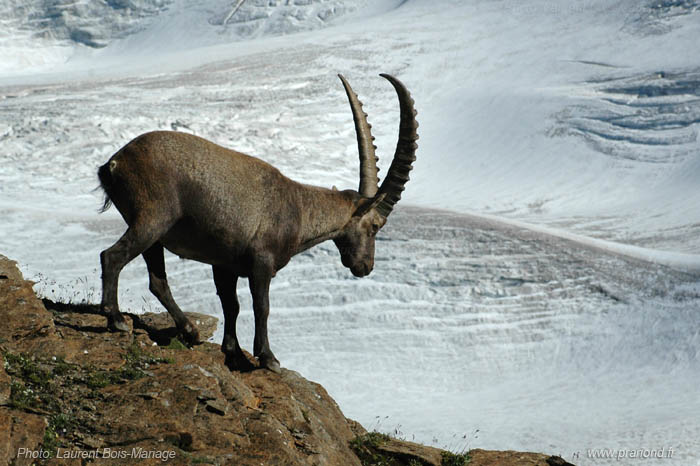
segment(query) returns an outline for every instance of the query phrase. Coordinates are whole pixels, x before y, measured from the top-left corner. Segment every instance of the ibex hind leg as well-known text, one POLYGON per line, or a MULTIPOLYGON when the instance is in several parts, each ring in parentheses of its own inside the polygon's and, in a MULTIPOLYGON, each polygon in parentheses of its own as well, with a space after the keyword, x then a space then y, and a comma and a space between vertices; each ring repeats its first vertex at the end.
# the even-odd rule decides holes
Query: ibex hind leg
POLYGON ((248 359, 243 352, 238 341, 236 331, 236 323, 240 308, 237 298, 236 291, 236 286, 238 277, 230 271, 220 266, 213 266, 213 275, 216 288, 218 294, 223 308, 225 328, 224 329, 224 336, 221 348, 226 357, 225 361, 228 368, 232 370, 249 371, 255 367, 248 359))
POLYGON ((147 266, 149 275, 149 289, 166 309, 175 322, 177 327, 186 343, 191 344, 196 344, 201 342, 199 338, 199 333, 196 327, 192 324, 179 307, 174 300, 167 281, 164 258, 164 250, 161 243, 157 241, 142 254, 147 266))
POLYGON ((269 346, 267 324, 269 313, 269 287, 272 273, 264 267, 254 267, 253 273, 249 278, 249 285, 252 295, 255 320, 254 354, 258 359, 261 367, 264 367, 276 373, 280 373, 281 371, 279 362, 272 352, 269 346))
POLYGON ((102 272, 102 299, 101 308, 108 318, 108 326, 110 330, 128 332, 129 328, 118 307, 118 283, 119 275, 124 266, 151 246, 168 229, 167 224, 160 227, 139 222, 134 222, 114 245, 102 252, 100 256, 102 272))

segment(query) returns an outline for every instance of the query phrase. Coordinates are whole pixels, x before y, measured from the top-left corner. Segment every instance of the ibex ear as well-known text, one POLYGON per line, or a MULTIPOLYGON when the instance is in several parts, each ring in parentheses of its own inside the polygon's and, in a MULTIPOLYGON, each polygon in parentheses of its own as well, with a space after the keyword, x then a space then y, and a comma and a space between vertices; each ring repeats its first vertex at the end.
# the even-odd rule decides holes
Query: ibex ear
POLYGON ((334 185, 332 187, 332 191, 338 191, 337 187, 334 185))
POLYGON ((368 212, 376 207, 380 203, 385 199, 386 193, 383 193, 379 195, 372 198, 367 198, 361 199, 358 203, 358 207, 352 216, 364 216, 368 212))

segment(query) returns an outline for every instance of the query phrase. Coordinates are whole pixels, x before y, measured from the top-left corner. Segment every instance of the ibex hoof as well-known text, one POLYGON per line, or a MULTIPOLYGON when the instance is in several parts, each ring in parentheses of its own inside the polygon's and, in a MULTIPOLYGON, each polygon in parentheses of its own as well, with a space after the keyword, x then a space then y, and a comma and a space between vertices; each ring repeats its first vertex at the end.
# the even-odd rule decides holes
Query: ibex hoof
POLYGON ((246 356, 242 352, 238 355, 232 354, 226 354, 225 363, 229 370, 234 371, 248 372, 253 370, 255 368, 254 364, 250 362, 246 356))
POLYGON ((274 356, 268 357, 263 356, 259 358, 260 368, 266 368, 271 371, 277 374, 281 374, 281 367, 279 362, 274 356))
POLYGON ((122 315, 116 316, 108 316, 108 329, 111 331, 128 332, 131 330, 122 315))
POLYGON ((196 327, 192 326, 193 325, 188 325, 181 331, 181 335, 185 343, 191 346, 194 345, 200 344, 203 342, 200 339, 199 333, 196 327))

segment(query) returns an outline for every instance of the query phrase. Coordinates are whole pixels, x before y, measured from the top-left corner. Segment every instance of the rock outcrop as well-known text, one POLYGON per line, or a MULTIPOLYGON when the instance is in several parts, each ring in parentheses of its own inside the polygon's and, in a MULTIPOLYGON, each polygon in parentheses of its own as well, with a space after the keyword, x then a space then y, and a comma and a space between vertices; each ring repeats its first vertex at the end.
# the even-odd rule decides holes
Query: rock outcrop
MULTIPOLYGON (((279 465, 444 464, 465 464, 466 455, 453 455, 436 449, 366 432, 359 424, 346 418, 321 385, 308 381, 294 371, 283 369, 281 376, 263 369, 244 373, 228 371, 218 344, 205 343, 188 349, 178 342, 172 322, 167 314, 130 315, 131 334, 107 332, 106 319, 94 305, 73 305, 40 300, 32 291, 32 283, 24 280, 13 262, 0 255, 0 462, 20 465, 37 463, 56 464, 194 464, 279 465)), ((546 455, 510 452, 485 452, 475 451, 469 464, 566 464, 546 455)), ((217 326, 215 317, 189 313, 205 338, 211 335, 217 326)))

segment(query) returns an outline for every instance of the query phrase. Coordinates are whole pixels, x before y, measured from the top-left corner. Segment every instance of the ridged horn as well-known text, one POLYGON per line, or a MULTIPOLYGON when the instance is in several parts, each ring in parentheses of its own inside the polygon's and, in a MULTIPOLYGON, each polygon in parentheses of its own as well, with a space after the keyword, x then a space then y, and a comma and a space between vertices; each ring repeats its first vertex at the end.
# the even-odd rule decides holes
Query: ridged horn
POLYGON ((377 211, 384 217, 388 217, 394 206, 401 198, 401 194, 409 177, 409 172, 413 169, 412 164, 416 159, 416 155, 418 134, 417 133, 418 123, 415 118, 417 113, 414 107, 414 101, 405 86, 396 78, 387 74, 379 74, 394 86, 398 96, 400 107, 400 124, 398 140, 394 157, 384 180, 376 196, 387 194, 384 198, 376 207, 377 211))
POLYGON ((360 163, 360 174, 359 193, 364 197, 373 198, 378 190, 379 182, 377 164, 378 159, 375 153, 374 138, 371 133, 371 126, 367 120, 367 115, 362 108, 362 104, 357 95, 352 89, 350 85, 343 75, 339 74, 339 77, 342 82, 349 100, 353 116, 357 138, 360 163))

